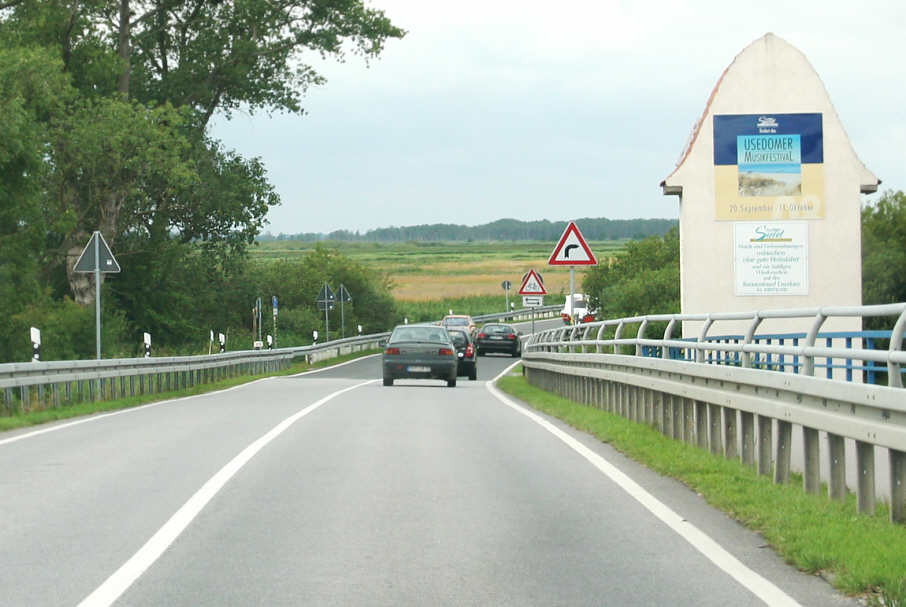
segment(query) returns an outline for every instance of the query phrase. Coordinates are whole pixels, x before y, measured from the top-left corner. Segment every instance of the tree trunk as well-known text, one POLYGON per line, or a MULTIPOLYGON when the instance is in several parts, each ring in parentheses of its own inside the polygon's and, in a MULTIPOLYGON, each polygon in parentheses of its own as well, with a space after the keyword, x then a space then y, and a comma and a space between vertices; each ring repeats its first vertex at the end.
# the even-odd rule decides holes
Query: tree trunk
POLYGON ((130 42, 131 32, 129 0, 120 0, 120 6, 119 25, 118 54, 121 60, 121 70, 118 80, 118 90, 124 97, 128 98, 130 85, 131 57, 131 47, 130 42))

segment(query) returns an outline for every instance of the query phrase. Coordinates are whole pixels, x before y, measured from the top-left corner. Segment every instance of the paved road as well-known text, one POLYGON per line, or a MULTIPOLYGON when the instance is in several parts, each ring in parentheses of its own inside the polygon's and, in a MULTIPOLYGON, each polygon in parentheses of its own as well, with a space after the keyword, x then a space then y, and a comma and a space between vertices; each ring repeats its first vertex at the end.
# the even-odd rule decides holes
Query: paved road
POLYGON ((793 571, 766 549, 763 541, 713 510, 679 484, 651 474, 601 444, 554 421, 530 418, 522 406, 503 403, 485 384, 514 361, 506 356, 479 358, 479 381, 461 380, 454 390, 437 381, 400 381, 390 389, 380 385, 380 358, 372 357, 317 373, 262 381, 231 390, 56 426, 46 434, 8 433, 0 438, 0 605, 31 606, 92 604, 193 606, 202 605, 672 605, 855 604, 836 595, 822 580, 793 571), (671 527, 669 514, 641 507, 639 490, 682 518, 671 527), (640 485, 633 498, 609 468, 612 464, 640 485), (699 531, 708 549, 697 549, 689 538, 699 531))

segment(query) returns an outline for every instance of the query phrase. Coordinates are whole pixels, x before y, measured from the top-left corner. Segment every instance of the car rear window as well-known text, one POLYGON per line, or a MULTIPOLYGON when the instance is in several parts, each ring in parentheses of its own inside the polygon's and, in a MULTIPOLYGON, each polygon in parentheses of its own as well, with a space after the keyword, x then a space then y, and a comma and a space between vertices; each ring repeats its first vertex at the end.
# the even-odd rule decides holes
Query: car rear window
POLYGON ((451 331, 450 334, 452 340, 455 345, 459 346, 467 344, 467 339, 464 333, 457 331, 451 331))
POLYGON ((390 340, 394 342, 403 341, 433 342, 442 343, 451 343, 447 331, 441 328, 425 327, 401 327, 394 330, 390 340))
POLYGON ((486 333, 507 333, 512 332, 509 326, 503 325, 486 325, 482 330, 486 333))
POLYGON ((468 319, 464 318, 449 318, 444 321, 444 324, 450 326, 468 326, 468 319))

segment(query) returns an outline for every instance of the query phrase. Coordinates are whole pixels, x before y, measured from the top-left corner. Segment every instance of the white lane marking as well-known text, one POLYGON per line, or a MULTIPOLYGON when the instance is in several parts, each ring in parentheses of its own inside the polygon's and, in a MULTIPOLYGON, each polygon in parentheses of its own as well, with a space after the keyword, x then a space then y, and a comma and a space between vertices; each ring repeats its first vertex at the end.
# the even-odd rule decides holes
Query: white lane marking
POLYGON ((486 384, 487 388, 498 400, 542 426, 587 460, 600 471, 717 566, 768 605, 784 607, 802 607, 799 603, 771 582, 746 566, 713 539, 648 492, 615 466, 571 436, 537 414, 513 402, 493 384, 519 363, 515 362, 486 384))
POLYGON ((0 440, 0 446, 7 444, 91 422, 98 421, 110 417, 134 412, 167 404, 179 402, 190 399, 220 394, 249 386, 259 382, 284 377, 293 377, 332 369, 379 354, 373 354, 330 366, 287 376, 275 376, 262 378, 245 383, 220 390, 202 393, 194 395, 159 401, 102 414, 94 414, 79 420, 60 424, 7 438, 0 440))
POLYGON ((369 380, 332 393, 285 419, 272 429, 245 448, 213 476, 182 506, 169 519, 137 552, 93 592, 80 602, 78 607, 107 607, 115 602, 163 553, 179 536, 202 510, 236 473, 262 449, 297 421, 336 397, 379 380, 369 380))

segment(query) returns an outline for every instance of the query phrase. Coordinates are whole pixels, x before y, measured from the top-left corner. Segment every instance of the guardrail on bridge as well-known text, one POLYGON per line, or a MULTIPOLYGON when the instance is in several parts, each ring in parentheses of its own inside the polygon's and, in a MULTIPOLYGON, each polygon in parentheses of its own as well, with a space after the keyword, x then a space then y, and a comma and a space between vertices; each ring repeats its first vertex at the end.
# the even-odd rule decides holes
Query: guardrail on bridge
POLYGON ((765 310, 746 313, 648 315, 563 327, 537 333, 528 340, 523 353, 524 370, 531 384, 655 427, 664 434, 743 461, 780 483, 789 481, 794 426, 801 435, 804 490, 817 494, 821 481, 820 436, 826 435, 828 496, 840 500, 846 496, 847 443, 855 454, 855 483, 859 512, 874 512, 876 501, 876 451, 888 454, 889 475, 882 487, 890 496, 890 520, 906 523, 906 390, 902 389, 906 358, 902 343, 906 331, 906 304, 795 310, 765 310), (826 320, 834 317, 891 318, 891 331, 821 333, 826 320), (803 330, 795 333, 757 333, 764 319, 802 319, 803 330), (750 321, 745 335, 710 335, 715 324, 721 320, 750 321), (673 338, 673 332, 682 321, 703 322, 703 329, 696 339, 673 338), (667 325, 661 338, 647 338, 646 331, 655 321, 667 325), (864 383, 886 374, 888 386, 864 383), (634 337, 624 337, 630 327, 637 327, 634 337))

